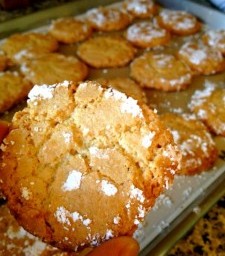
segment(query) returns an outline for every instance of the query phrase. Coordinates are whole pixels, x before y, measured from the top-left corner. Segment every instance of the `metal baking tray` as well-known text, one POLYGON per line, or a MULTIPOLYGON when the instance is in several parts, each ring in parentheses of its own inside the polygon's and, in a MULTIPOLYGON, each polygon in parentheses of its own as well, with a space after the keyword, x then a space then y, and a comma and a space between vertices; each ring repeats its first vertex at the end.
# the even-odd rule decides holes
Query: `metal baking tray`
MULTIPOLYGON (((217 146, 220 152, 218 160, 212 170, 190 177, 179 176, 175 178, 174 185, 159 198, 142 225, 135 234, 141 246, 140 256, 151 255, 165 255, 174 244, 180 238, 214 205, 217 200, 225 194, 225 188, 224 184, 225 178, 225 138, 217 136, 215 139, 217 146)), ((54 18, 72 15, 78 15, 95 6, 103 5, 102 1, 98 0, 93 1, 83 0, 78 0, 61 6, 42 11, 0 24, 0 37, 2 38, 13 33, 18 32, 26 31, 34 28, 41 31, 48 27, 50 20, 54 18)), ((187 110, 186 106, 191 94, 197 89, 201 89, 206 81, 215 83, 219 82, 224 88, 225 84, 225 72, 221 74, 212 76, 200 76, 195 78, 190 88, 182 92, 168 93, 151 90, 145 90, 152 107, 155 106, 162 112, 166 110, 187 110)), ((192 13, 204 22, 210 28, 217 29, 225 27, 225 15, 215 10, 200 5, 187 0, 158 0, 157 2, 166 8, 184 10, 192 13)), ((120 69, 96 70, 91 70, 90 75, 87 79, 93 79, 100 76, 114 76, 119 74, 123 76, 127 74, 127 68, 120 69)), ((105 0, 104 5, 113 4, 118 4, 117 1, 109 0, 105 0)), ((13 111, 6 115, 0 118, 10 119, 12 115, 13 111)), ((72 48, 66 46, 61 50, 68 53, 72 48)))

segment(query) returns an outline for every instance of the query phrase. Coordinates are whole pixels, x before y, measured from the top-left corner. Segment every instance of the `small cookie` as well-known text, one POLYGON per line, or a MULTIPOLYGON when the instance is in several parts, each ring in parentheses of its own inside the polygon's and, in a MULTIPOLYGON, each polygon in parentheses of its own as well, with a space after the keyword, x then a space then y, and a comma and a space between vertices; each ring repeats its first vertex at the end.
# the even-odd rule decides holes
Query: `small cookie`
POLYGON ((133 61, 130 66, 130 76, 139 83, 142 87, 152 88, 165 91, 179 91, 187 88, 190 83, 192 79, 192 74, 188 66, 171 54, 161 53, 147 52, 142 55, 133 61))
POLYGON ((32 59, 28 59, 22 63, 21 67, 21 71, 25 76, 29 80, 34 84, 52 84, 60 82, 67 80, 77 83, 81 81, 87 77, 88 73, 88 69, 86 65, 75 57, 73 56, 65 56, 61 54, 51 53, 43 54, 38 57, 37 55, 32 59))
POLYGON ((7 72, 4 72, 0 73, 0 113, 2 113, 9 109, 18 103, 25 99, 28 93, 32 87, 32 85, 29 81, 25 80, 23 76, 17 72, 5 71, 7 72))
POLYGON ((6 205, 2 205, 0 208, 0 251, 1 255, 12 255, 16 256, 27 255, 34 255, 39 256, 37 255, 50 256, 74 256, 76 254, 63 252, 51 246, 46 244, 26 231, 21 227, 18 224, 14 218, 10 213, 6 205))
POLYGON ((89 39, 79 45, 77 51, 77 55, 85 62, 91 66, 96 68, 100 68, 119 67, 124 66, 130 62, 135 56, 136 50, 131 44, 124 39, 120 37, 102 36, 98 36, 89 39))
POLYGON ((35 86, 29 94, 28 107, 14 115, 11 129, 2 146, 0 173, 2 181, 1 187, 8 200, 8 206, 20 224, 29 232, 34 233, 45 241, 64 249, 68 249, 76 251, 87 246, 97 246, 102 242, 113 237, 132 234, 154 203, 156 198, 169 184, 179 164, 180 154, 173 142, 172 136, 168 130, 164 128, 157 115, 145 105, 139 105, 137 101, 111 88, 104 88, 93 82, 80 83, 79 87, 66 81, 62 84, 35 86))
POLYGON ((205 124, 214 134, 219 135, 225 136, 225 89, 223 88, 207 87, 203 90, 197 90, 192 96, 189 106, 189 107, 193 113, 194 112, 200 120, 204 122, 205 124))
POLYGON ((145 93, 140 87, 137 83, 129 78, 119 77, 117 77, 115 78, 106 79, 102 78, 98 79, 97 81, 103 86, 111 87, 119 91, 124 93, 128 96, 133 98, 139 101, 139 102, 146 103, 147 101, 146 95, 145 93))
POLYGON ((79 42, 84 40, 91 36, 92 32, 92 28, 89 24, 82 21, 78 20, 73 17, 69 17, 65 18, 62 18, 52 21, 52 23, 49 30, 49 33, 60 42, 64 43, 66 44, 79 42))
POLYGON ((174 140, 180 150, 182 154, 181 169, 177 174, 186 175, 193 175, 207 170, 212 167, 216 160, 218 155, 217 149, 215 143, 212 138, 210 134, 204 124, 198 120, 193 116, 189 115, 179 115, 171 113, 167 113, 160 115, 160 119, 169 129, 173 135, 174 140))
POLYGON ((197 19, 196 17, 191 14, 184 11, 180 11, 170 10, 166 9, 162 10, 157 18, 157 23, 158 21, 159 26, 177 35, 184 36, 191 35, 197 33, 201 28, 201 24, 197 19))
POLYGON ((222 72, 225 68, 225 60, 222 55, 219 51, 210 47, 204 45, 200 42, 190 41, 191 42, 184 43, 182 47, 180 49, 178 53, 180 59, 190 66, 191 69, 199 74, 208 75, 217 73, 222 72))
POLYGON ((211 47, 215 48, 213 49, 218 49, 224 56, 225 54, 225 30, 210 30, 203 34, 202 38, 203 42, 210 46, 211 47))
POLYGON ((50 35, 43 34, 31 32, 30 33, 22 34, 14 34, 6 39, 0 47, 5 52, 8 57, 16 63, 20 61, 21 56, 25 55, 28 53, 37 53, 35 54, 50 52, 56 51, 58 48, 58 44, 57 40, 50 35))
POLYGON ((166 30, 159 27, 148 21, 144 21, 132 25, 127 29, 126 36, 127 40, 129 41, 136 46, 143 48, 154 47, 168 44, 170 40, 170 33, 166 30))
POLYGON ((86 17, 87 21, 91 24, 91 26, 97 30, 103 31, 107 31, 120 30, 126 28, 131 22, 131 17, 126 13, 117 8, 98 7, 100 8, 94 8, 86 12, 86 17))
POLYGON ((149 18, 156 14, 158 11, 157 5, 155 4, 153 0, 125 0, 123 3, 123 5, 126 11, 131 14, 134 18, 149 18))

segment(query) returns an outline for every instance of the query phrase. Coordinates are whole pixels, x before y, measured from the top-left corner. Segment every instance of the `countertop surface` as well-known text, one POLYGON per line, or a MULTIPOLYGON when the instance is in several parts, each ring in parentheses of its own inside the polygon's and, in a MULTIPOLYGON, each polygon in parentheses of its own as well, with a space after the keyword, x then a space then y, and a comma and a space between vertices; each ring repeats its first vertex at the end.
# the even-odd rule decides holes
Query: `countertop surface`
MULTIPOLYGON (((190 256, 201 255, 218 255, 222 256, 225 255, 225 196, 220 199, 204 217, 200 219, 190 231, 179 241, 176 244, 169 253, 168 255, 171 256, 177 255, 181 256, 192 255, 190 256)), ((12 19, 44 9, 59 5, 64 3, 74 1, 72 0, 50 0, 44 1, 36 0, 31 3, 28 8, 24 8, 8 11, 6 11, 0 8, 0 22, 3 22, 12 19)), ((216 8, 207 1, 201 0, 196 2, 201 3, 213 8, 216 8)))

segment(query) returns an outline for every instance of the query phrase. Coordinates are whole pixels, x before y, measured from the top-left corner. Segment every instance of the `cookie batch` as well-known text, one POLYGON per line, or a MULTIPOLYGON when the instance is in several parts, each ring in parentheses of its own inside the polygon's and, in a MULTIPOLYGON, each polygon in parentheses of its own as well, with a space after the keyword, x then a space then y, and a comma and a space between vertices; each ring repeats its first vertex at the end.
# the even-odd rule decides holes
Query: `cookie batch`
MULTIPOLYGON (((22 247, 27 248, 23 239, 31 246, 36 240, 28 232, 38 237, 43 241, 64 250, 75 252, 80 251, 87 247, 94 247, 111 238, 123 235, 132 235, 154 204, 157 197, 171 185, 175 175, 197 175, 212 168, 216 162, 219 153, 213 136, 225 136, 225 96, 223 79, 225 68, 225 30, 211 30, 192 14, 184 11, 166 9, 151 0, 125 0, 111 6, 97 7, 89 10, 78 17, 65 17, 54 20, 41 32, 28 32, 11 35, 0 43, 0 112, 3 119, 18 104, 27 100, 26 106, 14 115, 8 136, 1 145, 0 180, 0 188, 6 198, 8 207, 21 227, 22 242, 13 244, 18 248, 18 256, 22 247), (182 108, 173 108, 165 101, 171 97, 186 105, 182 108), (201 81, 201 86, 194 88, 196 81, 201 81), (188 93, 187 103, 181 98, 188 93), (212 78, 220 82, 208 82, 212 78), (161 97, 163 102, 156 100, 161 97)), ((46 255, 60 255, 59 251, 43 244, 46 255)), ((1 207, 4 217, 0 222, 7 222, 9 213, 1 207)), ((0 242, 0 249, 4 252, 8 250, 5 242, 0 242)), ((4 234, 4 239, 11 239, 10 243, 15 243, 9 236, 4 234)), ((6 234, 7 229, 0 229, 6 234)))

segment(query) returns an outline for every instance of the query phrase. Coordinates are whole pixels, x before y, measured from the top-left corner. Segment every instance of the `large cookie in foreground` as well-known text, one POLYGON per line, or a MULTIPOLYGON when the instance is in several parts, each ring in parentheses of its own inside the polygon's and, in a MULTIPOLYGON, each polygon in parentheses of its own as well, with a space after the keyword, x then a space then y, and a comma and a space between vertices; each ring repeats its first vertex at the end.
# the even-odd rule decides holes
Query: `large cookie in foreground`
POLYGON ((180 160, 180 154, 173 142, 171 134, 164 128, 156 114, 145 105, 139 105, 137 101, 111 88, 103 88, 99 84, 91 82, 82 83, 77 87, 66 81, 60 84, 36 86, 31 90, 27 108, 17 113, 13 118, 11 130, 2 145, 1 165, 0 169, 1 187, 8 200, 8 206, 20 224, 28 231, 40 237, 45 241, 63 249, 78 250, 88 246, 95 246, 104 241, 120 235, 131 235, 155 201, 156 197, 168 186, 176 171, 180 160))

